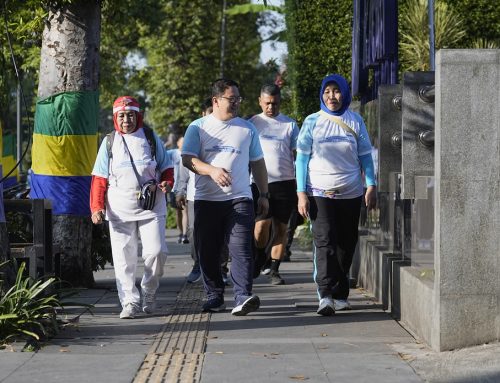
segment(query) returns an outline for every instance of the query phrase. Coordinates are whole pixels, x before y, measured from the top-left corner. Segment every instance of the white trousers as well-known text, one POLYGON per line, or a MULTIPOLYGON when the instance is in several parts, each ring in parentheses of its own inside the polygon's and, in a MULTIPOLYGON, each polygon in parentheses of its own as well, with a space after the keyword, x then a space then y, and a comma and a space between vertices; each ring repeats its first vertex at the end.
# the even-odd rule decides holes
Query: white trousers
POLYGON ((159 285, 159 280, 162 275, 167 253, 167 247, 165 239, 165 230, 166 216, 160 216, 152 219, 128 222, 117 222, 109 221, 110 236, 117 289, 119 298, 122 306, 128 303, 140 303, 140 294, 135 284, 138 255, 138 242, 140 233, 142 247, 142 257, 144 261, 144 272, 141 283, 141 290, 150 293, 155 293, 159 285))

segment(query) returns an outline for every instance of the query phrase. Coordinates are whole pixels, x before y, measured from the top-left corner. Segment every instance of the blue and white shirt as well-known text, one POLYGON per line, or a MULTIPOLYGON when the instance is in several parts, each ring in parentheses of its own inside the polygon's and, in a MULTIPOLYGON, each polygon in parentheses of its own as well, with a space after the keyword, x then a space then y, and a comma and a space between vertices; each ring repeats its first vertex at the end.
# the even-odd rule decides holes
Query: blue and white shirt
POLYGON ((182 149, 182 155, 191 155, 213 166, 223 168, 231 172, 232 182, 232 191, 227 193, 208 176, 195 174, 195 200, 222 201, 244 197, 252 199, 251 190, 249 184, 249 162, 263 159, 263 154, 257 132, 253 124, 238 117, 223 122, 211 114, 194 121, 190 124, 186 132, 182 149))
POLYGON ((366 127, 361 116, 350 110, 346 110, 340 117, 358 135, 358 139, 321 113, 315 113, 308 116, 305 120, 300 131, 297 144, 297 152, 310 155, 307 173, 306 190, 309 195, 343 199, 359 197, 363 194, 363 185, 359 157, 371 153, 372 148, 366 127))
POLYGON ((298 126, 294 120, 280 113, 275 117, 269 117, 262 113, 252 117, 249 121, 254 124, 259 134, 259 137, 263 152, 267 170, 269 183, 295 179, 295 174, 293 152, 297 146, 297 139, 299 132, 298 126))

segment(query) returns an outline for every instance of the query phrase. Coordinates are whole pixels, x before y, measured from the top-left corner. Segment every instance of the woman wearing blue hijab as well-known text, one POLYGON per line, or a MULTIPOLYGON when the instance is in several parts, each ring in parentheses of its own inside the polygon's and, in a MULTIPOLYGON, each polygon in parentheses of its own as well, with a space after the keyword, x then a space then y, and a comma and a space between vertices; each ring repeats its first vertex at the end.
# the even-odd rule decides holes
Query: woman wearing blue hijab
POLYGON ((336 310, 349 309, 349 282, 348 275, 358 238, 358 224, 363 192, 362 171, 365 176, 367 188, 364 201, 368 209, 374 208, 376 203, 376 186, 373 161, 371 155, 372 146, 362 117, 349 109, 351 95, 348 83, 342 76, 335 74, 324 77, 319 95, 320 103, 320 111, 309 115, 305 120, 300 131, 297 144, 296 175, 297 179, 298 211, 302 216, 311 220, 315 248, 314 255, 314 277, 317 287, 319 302, 318 314, 326 316, 333 315, 336 310))

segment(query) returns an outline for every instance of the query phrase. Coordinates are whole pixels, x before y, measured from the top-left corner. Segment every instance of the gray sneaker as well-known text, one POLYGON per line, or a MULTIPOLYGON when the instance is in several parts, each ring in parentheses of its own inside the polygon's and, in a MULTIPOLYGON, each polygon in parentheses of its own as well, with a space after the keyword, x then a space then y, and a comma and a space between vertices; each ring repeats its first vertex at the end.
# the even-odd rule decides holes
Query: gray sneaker
POLYGON ((135 318, 135 317, 139 311, 139 306, 135 303, 128 303, 124 305, 119 317, 121 318, 119 319, 131 319, 135 318))
POLYGON ((318 310, 317 309, 317 314, 324 316, 331 316, 335 314, 335 307, 334 303, 332 299, 328 297, 327 297, 320 299, 318 310))
POLYGON ((153 314, 156 308, 155 294, 145 291, 143 292, 142 301, 142 308, 143 312, 147 314, 153 314))

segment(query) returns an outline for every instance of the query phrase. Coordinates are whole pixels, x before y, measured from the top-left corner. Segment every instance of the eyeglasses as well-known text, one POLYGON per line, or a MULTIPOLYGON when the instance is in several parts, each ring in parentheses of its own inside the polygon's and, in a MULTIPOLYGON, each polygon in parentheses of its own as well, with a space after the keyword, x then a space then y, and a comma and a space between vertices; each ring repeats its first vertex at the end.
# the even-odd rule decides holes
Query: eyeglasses
POLYGON ((222 98, 227 100, 231 103, 240 103, 244 100, 243 99, 242 97, 229 97, 221 96, 218 98, 222 98))

